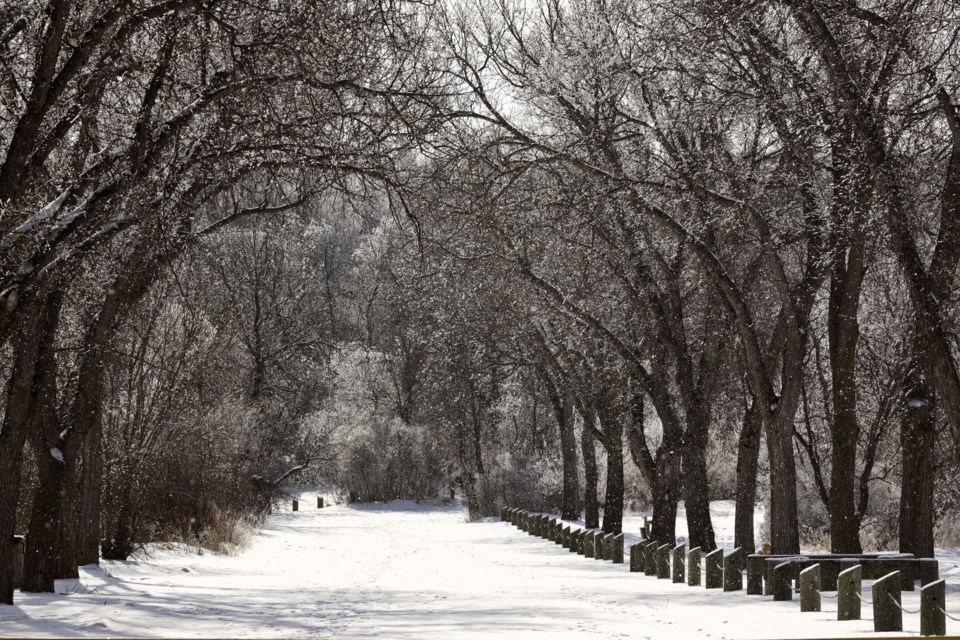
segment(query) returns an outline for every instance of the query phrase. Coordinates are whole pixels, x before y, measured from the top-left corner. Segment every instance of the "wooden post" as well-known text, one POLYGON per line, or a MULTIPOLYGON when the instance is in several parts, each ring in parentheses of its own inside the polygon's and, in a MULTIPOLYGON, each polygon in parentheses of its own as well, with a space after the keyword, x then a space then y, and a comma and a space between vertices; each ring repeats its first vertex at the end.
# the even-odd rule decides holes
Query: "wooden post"
MULTIPOLYGON (((320 509, 324 508, 324 500, 322 496, 317 496, 317 508, 320 509)), ((501 512, 501 520, 503 520, 503 516, 501 512)))
POLYGON ((650 538, 650 524, 648 516, 643 516, 643 527, 642 532, 644 537, 648 539, 650 538))
POLYGON ((587 530, 582 528, 578 534, 577 541, 577 553, 580 555, 585 555, 586 551, 585 543, 586 543, 587 530))
POLYGON ((701 547, 695 547, 688 552, 686 561, 687 565, 687 582, 688 586, 701 586, 701 547))
POLYGON ((875 581, 872 587, 874 622, 875 632, 902 631, 901 588, 901 577, 899 571, 894 571, 875 581))
POLYGON ((595 537, 595 550, 594 559, 605 560, 607 534, 602 532, 598 532, 595 537))
POLYGON ((644 564, 644 574, 648 576, 656 576, 656 551, 659 546, 657 542, 652 540, 647 542, 643 548, 644 564))
POLYGON ((579 546, 579 541, 581 533, 581 530, 571 530, 569 544, 568 548, 571 553, 577 553, 579 546))
POLYGON ((566 526, 562 531, 561 542, 561 547, 569 549, 570 545, 570 541, 572 530, 570 526, 566 526))
POLYGON ((763 576, 765 559, 760 555, 753 554, 748 557, 746 562, 747 576, 747 595, 763 595, 764 591, 763 586, 763 576))
POLYGON ((673 546, 669 544, 665 544, 657 548, 656 555, 657 566, 656 569, 656 577, 659 579, 671 579, 670 560, 670 552, 673 546))
POLYGON ((595 539, 596 533, 591 530, 585 534, 584 539, 584 556, 587 558, 593 558, 595 554, 595 539))
POLYGON ((630 557, 629 572, 643 572, 643 558, 641 546, 642 543, 637 543, 630 546, 630 551, 629 553, 630 557))
POLYGON ((624 533, 613 536, 611 540, 610 539, 611 549, 610 560, 615 564, 620 564, 624 563, 624 533))
POLYGON ((946 636, 945 597, 945 580, 937 580, 921 588, 921 628, 920 632, 922 636, 946 636))
POLYGON ((838 620, 861 620, 861 601, 859 597, 861 591, 862 575, 862 568, 859 564, 841 572, 838 576, 838 620))
POLYGON ((736 548, 729 554, 725 556, 723 562, 724 582, 723 591, 738 591, 743 589, 743 578, 742 571, 744 563, 744 553, 742 548, 736 548))
POLYGON ((15 535, 13 539, 14 551, 13 580, 14 588, 20 588, 22 579, 25 555, 25 536, 19 535, 15 535))
POLYGON ((799 572, 799 579, 801 612, 821 612, 821 595, 820 564, 815 564, 799 572))
POLYGON ((773 572, 773 599, 776 601, 788 601, 793 599, 793 590, 792 573, 793 567, 791 562, 787 561, 776 565, 773 572))
POLYGON ((299 504, 297 499, 293 499, 292 502, 292 509, 293 513, 298 511, 298 506, 299 504))
POLYGON ((723 587, 723 551, 721 547, 705 555, 705 588, 710 589, 718 589, 723 587))
POLYGON ((679 544, 672 549, 672 582, 674 583, 681 584, 685 582, 685 566, 686 544, 679 544))

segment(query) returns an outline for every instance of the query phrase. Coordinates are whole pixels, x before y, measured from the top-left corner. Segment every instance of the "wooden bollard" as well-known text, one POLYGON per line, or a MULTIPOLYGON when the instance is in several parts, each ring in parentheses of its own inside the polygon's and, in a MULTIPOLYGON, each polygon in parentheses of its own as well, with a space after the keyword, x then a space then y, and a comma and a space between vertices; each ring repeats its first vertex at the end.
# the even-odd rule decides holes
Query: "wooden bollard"
POLYGON ((862 568, 859 564, 841 572, 838 576, 837 592, 838 608, 838 620, 861 620, 861 602, 860 598, 862 578, 862 568))
POLYGON ((637 543, 630 546, 629 558, 630 556, 629 571, 632 572, 643 572, 643 557, 641 545, 643 543, 637 543))
POLYGON ((297 499, 293 499, 292 502, 292 510, 293 512, 297 512, 299 507, 299 503, 297 499))
POLYGON ((874 632, 902 631, 903 627, 901 604, 901 577, 899 571, 894 571, 873 582, 872 590, 874 623, 874 632))
POLYGON ((552 522, 551 527, 553 535, 552 539, 554 543, 559 545, 562 544, 562 535, 563 525, 561 521, 554 519, 552 522))
POLYGON ((792 569, 793 571, 792 563, 788 561, 776 565, 773 572, 773 599, 776 601, 788 601, 792 600, 793 596, 792 569))
POLYGON ((13 552, 14 556, 13 565, 13 582, 14 588, 20 588, 22 580, 25 555, 25 536, 19 535, 13 536, 13 552))
POLYGON ((595 540, 596 532, 590 530, 585 534, 584 539, 584 556, 587 558, 593 558, 595 553, 595 540))
POLYGON ((648 576, 656 576, 656 551, 659 546, 657 542, 652 540, 647 542, 643 548, 644 564, 644 574, 648 576))
POLYGON ((725 556, 723 562, 724 584, 723 588, 724 592, 735 591, 743 590, 743 580, 742 571, 744 564, 744 554, 742 548, 737 548, 725 556))
POLYGON ((624 563, 624 533, 613 536, 610 541, 611 551, 609 559, 615 564, 620 564, 624 563))
POLYGON ((572 531, 572 527, 568 526, 562 530, 561 539, 561 546, 566 549, 569 549, 572 531))
POLYGON ((573 538, 573 545, 569 550, 578 554, 583 555, 583 539, 587 534, 587 529, 580 529, 577 533, 573 538))
POLYGON ((746 560, 747 576, 747 595, 764 595, 763 578, 765 559, 759 555, 749 555, 746 560))
POLYGON ((721 547, 705 555, 705 588, 710 589, 721 589, 723 586, 723 551, 721 547))
POLYGON ((920 632, 922 636, 946 636, 945 595, 945 580, 938 580, 921 587, 921 595, 920 632))
POLYGON ((571 553, 577 553, 579 546, 579 542, 580 538, 581 530, 572 530, 570 536, 569 544, 568 549, 571 553))
POLYGON ((595 545, 595 550, 594 559, 604 560, 606 556, 606 543, 608 534, 602 532, 598 532, 595 537, 594 541, 595 545))
POLYGON ((815 564, 799 572, 800 604, 801 612, 821 612, 821 573, 819 564, 815 564))
POLYGON ((686 544, 679 544, 672 549, 672 582, 674 583, 681 584, 685 582, 685 566, 686 544))
POLYGON ((700 586, 701 582, 701 547, 695 547, 688 552, 686 560, 687 568, 687 582, 688 586, 700 586))
POLYGON ((556 528, 554 519, 549 519, 544 528, 545 538, 550 541, 555 541, 556 537, 556 528))
MULTIPOLYGON (((320 509, 324 508, 324 498, 321 496, 317 496, 317 508, 320 509)), ((502 515, 501 518, 502 520, 502 515)))
POLYGON ((657 548, 656 553, 656 560, 657 564, 656 577, 659 579, 670 579, 671 575, 670 568, 670 552, 673 546, 669 544, 664 544, 657 548))

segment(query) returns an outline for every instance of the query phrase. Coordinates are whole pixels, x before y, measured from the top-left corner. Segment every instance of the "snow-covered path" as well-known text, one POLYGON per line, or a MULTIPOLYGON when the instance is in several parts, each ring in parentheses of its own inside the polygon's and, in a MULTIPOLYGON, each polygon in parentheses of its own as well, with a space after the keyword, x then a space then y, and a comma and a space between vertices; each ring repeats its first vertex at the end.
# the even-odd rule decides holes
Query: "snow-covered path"
MULTIPOLYGON (((234 557, 164 552, 136 562, 104 562, 104 569, 85 570, 79 585, 63 581, 59 586, 71 595, 18 594, 18 605, 0 608, 0 636, 106 636, 249 637, 300 636, 350 638, 480 638, 497 634, 511 638, 709 638, 873 636, 871 608, 864 606, 864 621, 837 623, 834 601, 825 600, 823 614, 800 614, 798 603, 775 603, 766 598, 706 591, 627 572, 627 566, 589 560, 500 522, 466 523, 461 508, 394 503, 386 505, 340 506, 275 515, 246 552, 234 557)), ((919 616, 905 616, 905 628, 916 636, 919 616)), ((915 608, 916 596, 905 593, 904 605, 915 608)))

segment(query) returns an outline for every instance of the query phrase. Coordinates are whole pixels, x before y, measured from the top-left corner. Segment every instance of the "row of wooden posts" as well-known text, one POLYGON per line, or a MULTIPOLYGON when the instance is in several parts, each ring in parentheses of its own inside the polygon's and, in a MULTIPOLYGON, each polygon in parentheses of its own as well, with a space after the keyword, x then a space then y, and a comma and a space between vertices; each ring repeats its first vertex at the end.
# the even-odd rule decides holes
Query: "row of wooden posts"
MULTIPOLYGON (((824 596, 821 589, 821 563, 812 564, 796 574, 794 562, 786 558, 774 565, 771 575, 764 576, 763 570, 748 572, 748 593, 772 595, 774 600, 792 600, 794 592, 799 592, 801 612, 820 612, 822 597, 836 597, 838 604, 838 620, 860 620, 862 601, 873 606, 875 632, 902 631, 901 574, 899 570, 890 572, 875 581, 872 588, 872 603, 862 599, 863 566, 856 564, 836 574, 836 596, 824 596), (794 578, 800 588, 794 587, 794 578)), ((687 551, 685 544, 663 544, 650 540, 643 540, 629 548, 629 571, 670 580, 674 583, 701 586, 701 579, 705 588, 734 592, 744 589, 743 574, 748 558, 742 549, 736 549, 725 555, 722 548, 703 555, 699 546, 687 551), (704 561, 701 574, 701 556, 704 561)), ((546 515, 513 508, 503 508, 500 518, 531 534, 545 538, 584 556, 624 563, 624 535, 598 532, 565 525, 562 520, 546 515)), ((919 612, 921 619, 921 635, 946 635, 945 580, 936 579, 925 583, 921 590, 921 606, 919 612)), ((756 562, 766 560, 763 556, 751 555, 750 560, 756 568, 756 562)), ((913 583, 911 573, 908 585, 903 585, 912 591, 913 583)), ((936 576, 936 562, 933 560, 933 575, 936 576)))
MULTIPOLYGON (((292 511, 296 513, 299 509, 299 500, 293 497, 292 502, 292 511)), ((317 496, 317 509, 320 509, 324 508, 324 500, 322 496, 317 496)))

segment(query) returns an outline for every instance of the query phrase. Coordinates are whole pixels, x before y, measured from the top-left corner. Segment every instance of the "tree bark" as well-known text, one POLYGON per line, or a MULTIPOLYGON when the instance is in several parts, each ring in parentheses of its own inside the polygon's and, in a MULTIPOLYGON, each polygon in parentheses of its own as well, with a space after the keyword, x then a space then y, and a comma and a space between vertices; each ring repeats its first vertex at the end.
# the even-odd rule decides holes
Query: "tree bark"
POLYGON ((34 415, 42 370, 37 366, 41 349, 52 346, 51 337, 54 331, 59 313, 59 304, 56 300, 49 303, 39 295, 24 311, 22 324, 16 329, 13 335, 16 356, 7 387, 6 409, 0 439, 0 477, 5 479, 0 485, 0 603, 12 605, 14 588, 13 577, 14 550, 13 539, 16 532, 16 515, 20 486, 22 460, 24 444, 34 415))
MULTIPOLYGON (((29 592, 53 592, 57 569, 57 541, 61 534, 68 539, 72 536, 72 522, 62 522, 58 516, 62 503, 70 499, 62 493, 66 469, 64 454, 55 446, 50 446, 49 434, 58 431, 59 417, 57 410, 57 368, 54 350, 55 332, 63 295, 57 291, 47 294, 45 312, 54 316, 38 330, 43 332, 43 345, 38 351, 35 374, 34 401, 32 423, 40 480, 28 527, 21 590, 29 592)), ((68 542, 64 552, 70 554, 74 547, 68 542)), ((76 560, 74 555, 69 555, 64 561, 76 560)))
POLYGON ((680 456, 678 451, 667 444, 663 444, 657 449, 656 460, 656 476, 653 488, 653 514, 651 526, 651 537, 662 544, 673 543, 676 538, 676 517, 677 511, 680 463, 680 456))
POLYGON ((581 446, 584 464, 584 512, 585 526, 592 529, 600 527, 599 506, 597 495, 598 483, 598 471, 596 458, 595 441, 593 432, 586 423, 590 416, 583 416, 584 426, 581 431, 581 446))
POLYGON ((754 534, 754 519, 759 451, 762 426, 760 409, 755 402, 751 402, 744 415, 738 443, 738 452, 736 474, 736 504, 734 530, 734 546, 745 549, 749 553, 756 550, 754 534))
POLYGON ((684 438, 682 461, 684 502, 688 527, 689 544, 691 548, 699 546, 705 553, 716 549, 715 536, 710 513, 709 490, 706 461, 707 425, 697 420, 690 420, 684 438))
POLYGON ((915 351, 909 371, 904 381, 903 408, 900 437, 902 461, 902 478, 899 523, 899 548, 901 552, 912 553, 918 557, 934 557, 934 529, 933 509, 934 471, 933 450, 935 435, 935 410, 933 389, 930 383, 922 352, 915 351))
POLYGON ((78 522, 77 557, 79 565, 99 564, 101 532, 100 527, 101 499, 102 493, 101 482, 103 474, 102 427, 98 422, 88 433, 83 446, 78 522))
POLYGON ((600 411, 601 425, 605 436, 604 447, 607 457, 607 475, 602 527, 603 533, 621 533, 623 516, 624 500, 623 438, 623 423, 617 414, 600 411))

